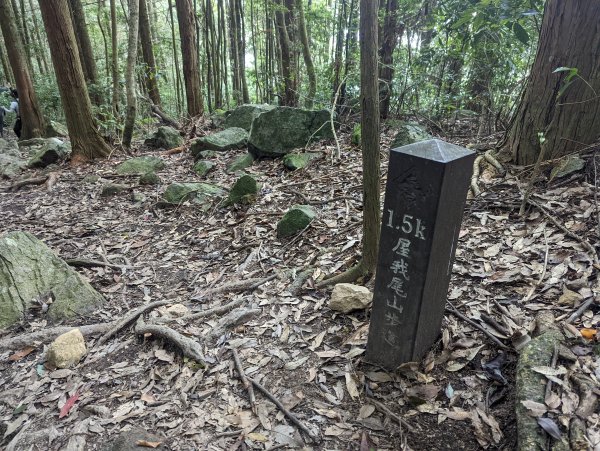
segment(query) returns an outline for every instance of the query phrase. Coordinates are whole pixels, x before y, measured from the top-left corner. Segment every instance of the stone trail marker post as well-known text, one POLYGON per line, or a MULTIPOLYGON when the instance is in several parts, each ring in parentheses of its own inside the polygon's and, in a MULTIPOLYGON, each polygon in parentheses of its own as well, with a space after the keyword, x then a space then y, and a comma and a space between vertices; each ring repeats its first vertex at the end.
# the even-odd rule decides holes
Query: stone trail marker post
POLYGON ((435 139, 412 144, 391 150, 389 163, 373 304, 367 347, 366 360, 394 370, 400 364, 421 358, 439 336, 467 191, 470 181, 475 152, 435 139))

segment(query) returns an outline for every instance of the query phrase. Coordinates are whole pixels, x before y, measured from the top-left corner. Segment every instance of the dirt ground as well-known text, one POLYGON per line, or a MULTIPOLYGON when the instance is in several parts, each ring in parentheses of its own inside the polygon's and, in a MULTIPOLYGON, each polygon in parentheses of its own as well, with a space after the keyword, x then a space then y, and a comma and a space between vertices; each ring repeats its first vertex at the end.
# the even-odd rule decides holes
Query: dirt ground
MULTIPOLYGON (((159 186, 137 186, 137 178, 117 176, 113 168, 127 157, 119 153, 108 160, 74 168, 63 165, 53 191, 31 185, 14 192, 0 192, 0 233, 17 230, 32 232, 65 259, 78 258, 106 261, 123 267, 77 268, 106 299, 104 307, 93 315, 66 322, 74 326, 112 321, 144 303, 167 299, 197 312, 241 299, 243 307, 261 312, 217 337, 209 337, 219 318, 214 317, 187 323, 170 322, 171 327, 201 343, 207 366, 204 370, 165 341, 135 334, 130 326, 99 347, 91 337, 87 341, 89 353, 81 363, 66 371, 46 367, 44 345, 32 343, 33 351, 24 357, 9 359, 18 349, 0 350, 0 442, 2 449, 21 434, 15 449, 74 449, 76 442, 90 450, 101 449, 123 430, 140 429, 156 435, 163 449, 183 450, 292 449, 354 450, 383 449, 443 450, 516 449, 515 374, 517 356, 512 343, 519 336, 531 333, 535 313, 550 309, 559 320, 567 317, 592 294, 591 288, 576 290, 579 297, 564 298, 567 282, 584 278, 593 284, 593 258, 579 241, 568 235, 539 210, 532 207, 524 217, 519 217, 520 185, 529 174, 513 167, 505 177, 486 167, 479 182, 483 193, 467 202, 448 299, 458 310, 510 348, 505 352, 478 329, 447 310, 439 340, 422 361, 388 372, 363 362, 369 311, 342 315, 327 308, 330 290, 312 288, 325 275, 348 268, 361 257, 361 153, 342 132, 342 161, 331 163, 332 142, 312 147, 324 155, 304 170, 289 173, 278 160, 259 160, 249 170, 263 185, 256 202, 248 207, 225 208, 216 206, 204 214, 188 202, 176 208, 159 208, 156 203, 168 182, 198 182, 190 153, 170 155, 141 148, 134 153, 159 155, 168 163, 159 186), (321 441, 315 444, 258 391, 254 413, 246 391, 237 374, 229 347, 236 347, 246 374, 262 384, 321 441), (276 239, 275 223, 291 205, 311 203, 319 216, 305 232, 289 240, 276 239), (274 274, 278 276, 255 289, 206 295, 210 288, 274 274), (94 173, 106 181, 130 184, 131 188, 114 197, 100 197, 102 182, 86 183, 83 178, 94 173), (288 292, 298 274, 311 266, 315 270, 298 295, 288 292), (497 380, 483 365, 501 355, 502 363, 497 380), (59 418, 60 409, 75 395, 75 403, 66 416, 59 418), (145 195, 144 202, 133 202, 133 192, 145 195), (409 424, 401 427, 397 416, 409 424)), ((594 184, 580 175, 539 186, 534 197, 570 232, 597 246, 594 184)), ((549 411, 564 435, 576 408, 567 403, 573 388, 554 385, 563 402, 549 411)), ((218 166, 203 180, 229 189, 237 176, 225 173, 225 164, 244 151, 232 151, 214 158, 218 166)), ((49 327, 41 311, 31 311, 21 325, 0 333, 0 340, 49 327)), ((598 355, 588 351, 576 362, 558 362, 570 372, 580 371, 598 379, 598 355)), ((596 304, 573 323, 575 328, 598 328, 600 311, 596 304)), ((382 188, 384 184, 391 129, 382 136, 382 188)), ((599 439, 598 413, 587 419, 589 440, 599 439)), ((168 315, 166 305, 146 315, 146 320, 168 315)), ((572 344, 592 349, 593 343, 578 338, 572 344)), ((453 137, 454 141, 465 146, 470 138, 453 137)), ((373 280, 361 281, 372 290, 373 280)))

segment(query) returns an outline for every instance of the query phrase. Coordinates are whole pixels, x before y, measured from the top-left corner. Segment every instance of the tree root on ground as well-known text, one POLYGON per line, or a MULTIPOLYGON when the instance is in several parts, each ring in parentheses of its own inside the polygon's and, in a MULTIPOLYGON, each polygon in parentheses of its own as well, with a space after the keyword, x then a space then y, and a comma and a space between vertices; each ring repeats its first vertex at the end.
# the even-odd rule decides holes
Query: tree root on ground
POLYGON ((312 267, 304 270, 297 274, 297 275, 293 282, 289 285, 288 290, 292 296, 297 296, 300 292, 304 284, 313 274, 315 269, 312 267))
POLYGON ((316 288, 320 288, 319 289, 339 283, 349 283, 354 282, 361 277, 369 275, 372 273, 364 264, 362 259, 358 264, 354 266, 340 274, 332 276, 320 281, 316 284, 316 288))
POLYGON ((229 283, 215 288, 209 289, 199 295, 195 295, 193 299, 203 299, 217 294, 226 292, 229 293, 233 293, 256 289, 257 288, 265 283, 277 278, 278 274, 273 274, 264 278, 249 279, 242 281, 229 283))
POLYGON ((481 191, 478 185, 478 181, 481 173, 481 166, 484 161, 494 167, 500 175, 504 175, 506 172, 505 168, 502 165, 497 159, 493 149, 490 149, 482 155, 477 156, 474 162, 473 167, 473 173, 471 178, 470 187, 471 191, 475 197, 481 194, 481 191))
POLYGON ((0 352, 8 350, 13 350, 20 349, 27 346, 31 346, 36 342, 46 343, 53 340, 57 337, 74 329, 79 329, 84 337, 93 336, 105 333, 113 327, 115 323, 99 323, 97 324, 85 325, 77 327, 65 326, 60 326, 20 335, 10 338, 5 338, 0 341, 0 352))
POLYGON ((238 309, 232 311, 220 319, 210 332, 207 337, 208 340, 213 340, 224 334, 228 329, 245 323, 263 311, 260 309, 238 309))

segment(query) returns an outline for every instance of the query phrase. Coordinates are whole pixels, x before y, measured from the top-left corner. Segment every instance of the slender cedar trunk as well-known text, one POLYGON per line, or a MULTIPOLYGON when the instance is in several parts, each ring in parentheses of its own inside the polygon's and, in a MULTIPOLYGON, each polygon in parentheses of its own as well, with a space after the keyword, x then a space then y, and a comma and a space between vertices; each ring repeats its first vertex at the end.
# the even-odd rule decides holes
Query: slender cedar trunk
POLYGON ((27 57, 27 61, 29 69, 33 74, 34 67, 31 55, 31 48, 28 41, 29 41, 28 36, 25 35, 24 20, 22 20, 22 15, 16 0, 11 0, 11 4, 13 11, 14 16, 17 26, 21 41, 27 57))
MULTIPOLYGON (((98 83, 97 74, 96 63, 83 8, 81 0, 69 0, 69 5, 73 20, 73 24, 74 28, 85 79, 87 83, 95 85, 98 83)), ((95 103, 98 103, 102 100, 93 95, 95 103)))
POLYGON ((182 102, 181 87, 182 83, 179 68, 179 60, 176 42, 175 22, 174 21, 172 0, 168 0, 168 4, 169 14, 171 25, 172 45, 172 49, 174 64, 173 71, 176 82, 177 112, 181 115, 182 107, 182 102))
POLYGON ((240 75, 242 93, 242 99, 244 103, 249 103, 249 96, 247 80, 246 76, 245 63, 246 48, 245 41, 245 24, 242 0, 235 0, 237 14, 238 28, 239 32, 238 37, 238 46, 237 44, 240 75))
POLYGON ((4 79, 4 83, 14 86, 15 84, 15 80, 9 65, 5 47, 3 44, 4 40, 0 29, 0 61, 2 66, 4 79))
POLYGON ((97 11, 97 22, 102 35, 104 47, 105 64, 106 76, 107 80, 110 76, 110 65, 109 50, 107 34, 105 30, 106 18, 106 14, 103 15, 102 13, 104 9, 104 0, 98 0, 97 11))
POLYGON ((302 0, 296 0, 296 9, 298 13, 298 22, 300 39, 302 44, 303 57, 309 82, 309 87, 305 105, 307 109, 312 109, 314 104, 314 100, 316 93, 316 77, 315 70, 310 50, 310 48, 306 26, 304 11, 302 0))
POLYGON ((196 29, 191 0, 175 0, 180 34, 184 79, 186 91, 187 109, 189 116, 192 117, 203 114, 203 106, 198 59, 198 54, 196 46, 196 29))
POLYGON ((344 46, 344 24, 346 21, 346 0, 341 0, 338 15, 337 28, 335 44, 335 52, 333 57, 334 65, 333 76, 332 99, 333 99, 338 91, 341 81, 342 54, 344 46))
POLYGON ((234 102, 238 105, 242 103, 241 94, 241 86, 239 62, 238 56, 239 54, 237 47, 239 43, 238 36, 240 32, 238 28, 238 24, 236 15, 235 0, 229 0, 228 7, 228 18, 229 44, 230 42, 229 50, 231 70, 232 89, 234 102))
POLYGON ((0 0, 0 26, 4 40, 8 56, 8 61, 11 66, 19 96, 19 111, 22 121, 21 139, 29 139, 42 136, 45 131, 45 125, 43 116, 33 87, 28 65, 26 61, 22 43, 16 25, 16 19, 13 12, 11 3, 7 0, 0 0))
POLYGON ((144 82, 150 98, 155 105, 161 105, 161 100, 158 86, 156 65, 153 48, 153 43, 151 35, 150 22, 146 2, 146 0, 139 0, 139 32, 142 50, 142 54, 145 65, 144 72, 144 82))
POLYGON ((347 31, 345 43, 345 50, 344 77, 340 88, 339 105, 343 107, 346 103, 347 91, 347 81, 350 74, 350 70, 354 63, 353 56, 357 46, 358 19, 356 12, 356 0, 351 0, 348 14, 347 31))
POLYGON ((361 141, 363 156, 363 251, 362 260, 364 269, 368 272, 372 273, 376 267, 380 232, 380 194, 379 107, 378 82, 377 78, 378 68, 377 54, 378 46, 378 14, 376 1, 368 0, 361 0, 360 7, 360 57, 361 87, 361 141))
POLYGON ((398 25, 398 0, 386 0, 384 4, 385 8, 384 15, 384 23, 382 29, 382 37, 381 46, 379 50, 380 60, 379 76, 380 80, 380 114, 382 119, 388 118, 391 100, 393 93, 392 84, 394 71, 393 62, 393 54, 399 38, 402 36, 403 28, 398 25))
POLYGON ((283 100, 283 105, 295 107, 298 102, 297 89, 297 79, 290 41, 288 26, 285 19, 285 15, 282 9, 286 9, 282 0, 279 3, 280 8, 275 12, 275 16, 279 35, 279 41, 281 53, 281 66, 284 84, 283 100))
POLYGON ((29 5, 34 26, 34 30, 36 42, 36 54, 41 58, 43 65, 44 69, 43 74, 46 74, 50 71, 48 61, 46 55, 46 51, 44 43, 45 42, 41 37, 40 26, 36 12, 35 12, 33 0, 29 0, 29 5))
POLYGON ((132 139, 135 122, 137 105, 136 104, 136 84, 135 71, 138 49, 137 50, 139 23, 139 5, 141 0, 129 0, 129 20, 128 43, 128 49, 126 74, 126 101, 127 99, 126 114, 122 141, 125 148, 130 148, 132 139))
POLYGON ((258 31, 255 27, 256 22, 254 12, 254 0, 250 0, 250 25, 251 35, 253 54, 253 61, 255 76, 255 98, 257 102, 264 97, 263 96, 260 84, 258 64, 258 47, 257 49, 258 42, 257 38, 258 31))
POLYGON ((224 92, 224 104, 229 105, 230 101, 229 92, 227 58, 226 20, 225 17, 225 4, 224 0, 218 0, 218 33, 219 51, 221 68, 220 68, 224 92))
POLYGON ((600 134, 600 57, 600 39, 597 2, 586 0, 549 0, 545 7, 537 53, 523 97, 507 134, 505 150, 516 164, 533 164, 542 150, 538 133, 542 133, 545 159, 557 158, 579 150, 595 142, 600 134), (553 73, 559 67, 576 68, 579 76, 573 78, 571 84, 564 88, 569 71, 553 73))
MULTIPOLYGON (((20 0, 19 4, 23 26, 24 35, 25 37, 25 44, 27 47, 31 59, 31 54, 33 53, 36 61, 39 73, 43 75, 44 74, 44 70, 41 59, 39 53, 36 49, 34 44, 32 35, 29 30, 29 25, 27 19, 29 16, 26 11, 25 4, 25 0, 20 0)), ((33 74, 33 66, 30 66, 31 70, 33 74)))
POLYGON ((91 105, 77 49, 77 45, 68 7, 67 0, 39 0, 40 7, 48 39, 50 50, 66 120, 73 152, 72 162, 83 161, 94 158, 105 157, 110 154, 110 149, 98 132, 92 116, 91 105))
POLYGON ((112 108, 115 118, 119 112, 119 108, 120 92, 118 76, 118 56, 117 33, 117 24, 115 0, 110 0, 111 45, 112 49, 111 54, 112 91, 112 108))
POLYGON ((274 61, 275 60, 274 53, 275 53, 274 48, 275 47, 273 34, 274 26, 274 22, 271 13, 270 3, 265 0, 264 4, 265 16, 265 68, 264 72, 265 76, 264 82, 265 90, 265 95, 264 102, 271 103, 273 99, 274 89, 274 85, 273 83, 275 78, 274 61))

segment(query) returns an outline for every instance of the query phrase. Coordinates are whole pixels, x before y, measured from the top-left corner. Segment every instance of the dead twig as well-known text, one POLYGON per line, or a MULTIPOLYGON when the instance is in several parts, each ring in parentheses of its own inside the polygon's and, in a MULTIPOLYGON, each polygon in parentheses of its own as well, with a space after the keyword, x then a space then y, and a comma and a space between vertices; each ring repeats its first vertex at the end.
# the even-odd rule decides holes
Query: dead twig
POLYGON ((46 343, 53 340, 57 337, 74 329, 79 329, 83 336, 85 337, 103 334, 112 327, 115 323, 99 323, 97 324, 85 325, 77 327, 65 326, 60 326, 42 330, 26 334, 22 334, 17 336, 0 340, 0 351, 13 350, 22 348, 26 346, 30 346, 37 342, 46 343))
POLYGON ((116 321, 113 327, 98 340, 95 345, 97 347, 103 344, 115 335, 122 329, 137 319, 141 315, 148 311, 161 306, 173 303, 173 301, 161 300, 163 301, 156 301, 149 304, 144 305, 134 310, 125 316, 121 319, 116 321))
POLYGON ((245 373, 238 353, 236 349, 232 347, 231 349, 235 364, 241 381, 248 394, 251 407, 251 409, 256 415, 257 411, 256 400, 252 383, 248 379, 245 373))
POLYGON ((172 155, 182 153, 188 148, 185 145, 174 148, 170 149, 164 152, 164 155, 172 155))
POLYGON ((152 324, 147 324, 144 322, 142 317, 139 317, 136 324, 135 329, 136 334, 143 335, 148 333, 160 338, 164 339, 177 346, 182 351, 183 355, 193 359, 203 367, 207 366, 204 360, 202 352, 202 348, 200 344, 194 340, 183 335, 167 326, 152 324))
POLYGON ((278 274, 273 274, 264 278, 257 278, 236 282, 229 283, 218 287, 207 290, 199 295, 195 295, 192 299, 197 300, 215 295, 215 294, 227 292, 228 293, 235 293, 249 290, 253 290, 266 283, 277 278, 278 274))
POLYGON ((293 414, 287 409, 283 405, 280 401, 263 386, 252 378, 247 379, 268 399, 279 408, 279 409, 292 423, 306 434, 311 439, 313 443, 321 443, 321 438, 314 434, 293 414))
POLYGON ((212 308, 188 315, 183 316, 178 318, 158 318, 153 321, 156 323, 166 323, 175 321, 182 322, 189 322, 195 320, 206 318, 215 315, 219 315, 230 311, 239 306, 243 303, 245 299, 241 298, 219 307, 212 308))
POLYGON ((454 305, 447 301, 447 305, 446 310, 469 324, 482 332, 496 344, 500 347, 504 349, 509 349, 509 347, 503 343, 497 338, 479 324, 464 315, 458 311, 454 305))
POLYGON ((105 262, 95 260, 79 259, 69 259, 65 262, 70 266, 77 267, 91 268, 102 267, 107 267, 113 269, 127 269, 132 268, 124 265, 113 264, 107 261, 105 262))
POLYGON ((399 416, 394 413, 383 404, 380 402, 370 397, 369 398, 369 402, 373 404, 376 408, 386 415, 393 419, 402 426, 403 426, 410 432, 414 432, 415 428, 399 416))
POLYGON ((596 298, 597 297, 593 296, 587 300, 574 312, 569 316, 565 322, 568 324, 572 323, 580 317, 581 317, 584 312, 595 302, 596 302, 596 298))

